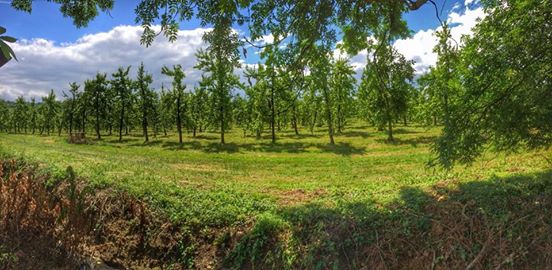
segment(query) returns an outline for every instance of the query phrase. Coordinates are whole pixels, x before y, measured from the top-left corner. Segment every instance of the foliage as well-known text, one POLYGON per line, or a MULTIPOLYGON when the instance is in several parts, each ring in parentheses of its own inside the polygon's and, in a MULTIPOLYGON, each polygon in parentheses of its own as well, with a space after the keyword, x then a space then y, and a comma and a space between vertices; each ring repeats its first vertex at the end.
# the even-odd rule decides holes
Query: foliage
POLYGON ((411 89, 409 81, 412 81, 414 70, 412 66, 413 62, 407 60, 392 47, 387 40, 382 40, 377 43, 372 45, 371 49, 372 57, 368 59, 366 67, 363 73, 362 81, 359 92, 359 96, 363 103, 363 105, 368 107, 371 114, 371 119, 381 130, 386 124, 388 129, 388 141, 394 141, 392 127, 395 121, 406 112, 408 103, 408 96, 411 89))
MULTIPOLYGON (((448 168, 452 167, 455 162, 472 163, 490 143, 495 149, 510 151, 523 147, 537 148, 548 147, 552 144, 552 106, 550 102, 552 50, 550 39, 552 28, 550 21, 552 6, 551 1, 532 0, 494 5, 486 9, 489 14, 474 30, 473 36, 465 39, 465 44, 460 53, 460 63, 456 66, 452 63, 444 63, 443 69, 452 68, 456 70, 449 79, 447 74, 439 73, 436 69, 434 76, 453 87, 459 81, 457 97, 449 101, 449 119, 445 124, 443 134, 435 146, 439 163, 448 168)), ((440 52, 440 58, 448 56, 444 52, 440 52)))
MULTIPOLYGON (((0 37, 0 52, 2 53, 3 59, 5 61, 7 61, 11 59, 11 58, 15 58, 17 61, 17 58, 15 54, 12 49, 11 49, 7 43, 13 43, 17 41, 18 40, 12 37, 3 35, 6 31, 6 29, 5 28, 0 26, 0 37)), ((0 62, 0 66, 2 66, 5 62, 0 62)))

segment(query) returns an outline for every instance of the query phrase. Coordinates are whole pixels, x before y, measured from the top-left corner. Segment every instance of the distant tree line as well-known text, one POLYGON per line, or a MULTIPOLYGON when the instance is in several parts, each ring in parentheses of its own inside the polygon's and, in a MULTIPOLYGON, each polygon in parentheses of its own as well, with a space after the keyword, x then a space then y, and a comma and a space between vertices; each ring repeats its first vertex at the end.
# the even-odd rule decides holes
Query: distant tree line
MULTIPOLYGON (((387 131, 389 140, 393 140, 393 126, 401 120, 406 124, 410 121, 443 126, 442 134, 433 146, 437 163, 449 169, 455 164, 471 162, 490 146, 499 150, 513 151, 519 147, 546 148, 552 145, 552 7, 552 1, 544 0, 509 1, 505 0, 480 1, 487 15, 474 29, 472 36, 454 40, 447 24, 443 22, 437 34, 439 42, 434 49, 438 56, 437 64, 414 82, 413 64, 391 46, 396 39, 408 37, 410 33, 402 14, 431 3, 439 15, 437 3, 425 0, 379 1, 347 0, 297 1, 293 0, 197 1, 141 0, 135 9, 136 19, 144 28, 141 43, 150 46, 159 33, 152 27, 159 22, 163 34, 172 41, 178 38, 179 23, 196 17, 203 26, 210 26, 213 30, 203 35, 208 47, 197 53, 198 69, 205 73, 196 89, 186 89, 182 82, 185 75, 180 66, 166 67, 161 71, 174 80, 172 86, 159 92, 151 89, 151 79, 142 66, 136 79, 130 79, 129 68, 121 68, 111 76, 100 74, 80 86, 73 82, 63 102, 57 101, 53 92, 39 101, 18 98, 15 103, 0 102, 0 129, 18 133, 83 132, 93 124, 98 138, 104 133, 118 133, 120 139, 134 129, 142 130, 145 139, 176 128, 181 142, 183 129, 196 134, 207 129, 219 130, 222 144, 225 132, 234 125, 242 127, 245 133, 259 137, 268 130, 274 143, 279 129, 291 128, 298 134, 300 125, 311 131, 317 126, 326 125, 330 144, 334 142, 334 135, 343 131, 348 120, 357 117, 387 131), (247 83, 243 84, 233 72, 240 64, 239 47, 244 43, 261 48, 262 64, 246 69, 247 83), (352 69, 346 60, 333 58, 333 52, 337 46, 352 56, 367 49, 367 63, 360 82, 355 82, 352 69), (247 24, 250 37, 239 39, 232 27, 247 24), (254 42, 269 34, 275 39, 271 44, 259 45, 254 42)), ((55 0, 64 15, 72 18, 77 27, 85 26, 102 11, 112 10, 115 0, 72 1, 68 0, 55 0)), ((31 12, 33 2, 29 0, 14 0, 10 3, 15 9, 31 12)))
POLYGON ((61 97, 56 97, 54 90, 39 100, 32 98, 28 100, 21 96, 13 102, 0 101, 0 131, 21 134, 58 135, 80 133, 88 133, 101 140, 102 136, 117 136, 120 141, 131 133, 142 133, 145 143, 154 137, 172 132, 177 132, 179 143, 183 142, 183 133, 190 133, 195 136, 208 130, 220 132, 221 143, 224 143, 224 132, 235 126, 243 130, 244 135, 259 138, 266 133, 276 143, 278 131, 290 129, 298 136, 302 131, 313 133, 315 127, 328 126, 329 143, 334 143, 333 135, 342 133, 351 119, 361 118, 382 129, 389 128, 389 138, 392 139, 392 126, 399 122, 418 121, 415 110, 407 110, 409 101, 417 96, 417 89, 410 84, 413 74, 412 63, 405 61, 397 62, 393 59, 387 59, 389 63, 394 63, 406 69, 406 73, 393 74, 397 82, 388 82, 394 89, 382 89, 369 83, 368 75, 364 75, 361 85, 356 82, 354 69, 346 59, 334 59, 329 55, 320 63, 312 67, 310 74, 304 73, 295 79, 278 58, 279 51, 272 49, 264 63, 245 68, 245 84, 235 74, 223 72, 230 67, 238 67, 237 61, 222 67, 222 75, 217 75, 217 63, 203 51, 198 52, 199 63, 196 67, 206 71, 195 88, 189 90, 184 83, 185 73, 180 65, 162 68, 162 73, 172 79, 172 85, 163 85, 160 90, 152 87, 153 80, 143 64, 138 67, 135 75, 130 74, 130 67, 121 67, 112 74, 100 73, 81 84, 72 81, 61 97), (397 96, 395 101, 387 107, 379 107, 378 96, 391 93, 397 96), (359 108, 367 104, 371 106, 369 110, 359 108))

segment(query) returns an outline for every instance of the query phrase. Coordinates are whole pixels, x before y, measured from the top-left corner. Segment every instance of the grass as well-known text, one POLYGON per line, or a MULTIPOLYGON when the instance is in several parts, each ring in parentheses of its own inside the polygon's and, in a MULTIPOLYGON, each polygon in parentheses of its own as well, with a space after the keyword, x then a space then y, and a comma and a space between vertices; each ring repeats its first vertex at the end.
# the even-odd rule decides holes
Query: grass
POLYGON ((165 211, 175 220, 194 226, 226 226, 238 221, 244 221, 255 215, 287 207, 310 203, 320 203, 332 208, 339 202, 371 201, 383 205, 396 199, 400 190, 406 187, 426 189, 437 183, 457 183, 545 170, 548 165, 541 153, 529 152, 507 156, 489 153, 470 167, 463 167, 448 173, 426 167, 426 162, 432 157, 428 144, 440 133, 437 128, 401 127, 396 129, 396 143, 385 143, 386 134, 368 127, 352 126, 336 137, 336 146, 329 145, 325 130, 319 129, 312 135, 303 130, 298 137, 290 132, 280 132, 277 144, 271 144, 267 135, 260 140, 251 137, 243 137, 242 131, 236 130, 227 135, 227 144, 219 145, 217 133, 204 133, 195 138, 187 135, 182 146, 177 143, 176 135, 154 138, 150 143, 143 143, 143 139, 137 135, 127 136, 121 144, 115 136, 105 136, 101 140, 85 145, 67 144, 66 137, 4 134, 0 134, 0 153, 20 157, 41 163, 55 171, 63 172, 67 166, 72 166, 79 175, 85 177, 96 186, 113 185, 151 202, 165 211))
POLYGON ((470 167, 459 167, 449 172, 425 166, 432 157, 429 145, 439 133, 439 128, 409 127, 396 127, 395 143, 386 143, 386 133, 364 126, 351 126, 342 134, 336 136, 336 145, 329 145, 326 130, 318 129, 313 135, 303 130, 298 137, 291 131, 280 132, 277 144, 271 144, 268 135, 259 140, 243 136, 242 130, 234 130, 226 136, 227 144, 219 145, 217 133, 204 133, 195 138, 185 136, 183 145, 178 145, 176 135, 160 136, 145 144, 139 135, 129 135, 120 143, 115 136, 105 136, 86 145, 68 144, 65 137, 12 134, 0 134, 0 155, 16 157, 40 164, 46 172, 56 175, 64 175, 68 165, 94 187, 112 186, 145 200, 165 213, 196 241, 182 243, 182 260, 199 268, 208 267, 193 260, 195 256, 206 258, 209 267, 213 267, 209 253, 198 251, 206 244, 224 252, 216 267, 263 269, 269 268, 294 269, 420 268, 432 260, 434 266, 462 268, 475 261, 481 268, 493 268, 504 261, 513 266, 516 256, 529 266, 549 265, 540 255, 552 240, 545 231, 552 226, 548 205, 552 205, 552 174, 547 157, 551 156, 552 151, 523 151, 509 155, 487 152, 470 167), (479 256, 483 245, 493 245, 487 256, 479 256), (244 236, 236 240, 235 232, 245 232, 244 236), (534 259, 520 254, 536 254, 534 259), (511 254, 506 259, 500 254, 511 254))

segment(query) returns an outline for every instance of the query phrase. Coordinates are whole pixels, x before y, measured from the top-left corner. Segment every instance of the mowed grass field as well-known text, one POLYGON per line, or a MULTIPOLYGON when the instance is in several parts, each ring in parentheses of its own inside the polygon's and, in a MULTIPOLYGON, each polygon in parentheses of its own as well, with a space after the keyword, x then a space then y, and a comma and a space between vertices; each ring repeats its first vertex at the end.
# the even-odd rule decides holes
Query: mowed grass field
POLYGON ((67 166, 72 166, 79 176, 97 186, 107 185, 117 187, 151 203, 165 212, 174 220, 192 226, 226 226, 253 218, 259 214, 312 203, 328 208, 338 207, 341 203, 369 203, 379 207, 396 200, 401 190, 408 188, 427 190, 436 185, 444 185, 451 188, 460 183, 536 173, 546 170, 551 166, 545 157, 550 157, 552 151, 524 152, 508 155, 493 153, 487 153, 469 167, 460 166, 449 172, 427 167, 427 163, 433 156, 430 150, 430 143, 439 135, 439 128, 411 127, 396 127, 395 132, 396 142, 386 143, 386 133, 367 126, 350 126, 343 133, 336 136, 336 146, 329 145, 326 130, 319 128, 313 135, 303 129, 298 137, 291 131, 279 132, 277 144, 271 144, 267 132, 261 140, 243 136, 242 130, 234 129, 227 136, 225 145, 220 145, 218 133, 203 133, 194 138, 190 134, 186 134, 183 145, 179 146, 176 134, 154 138, 146 144, 137 131, 119 143, 116 136, 104 136, 102 140, 91 140, 90 144, 81 145, 69 144, 66 137, 13 134, 0 134, 0 153, 12 157, 19 157, 41 164, 55 174, 63 174, 67 166))

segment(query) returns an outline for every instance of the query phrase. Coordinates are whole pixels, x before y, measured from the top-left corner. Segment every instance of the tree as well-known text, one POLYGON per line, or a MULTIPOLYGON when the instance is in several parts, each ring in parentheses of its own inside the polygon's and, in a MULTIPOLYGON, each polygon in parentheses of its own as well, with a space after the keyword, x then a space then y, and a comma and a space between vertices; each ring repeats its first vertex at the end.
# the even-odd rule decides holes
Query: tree
POLYGON ((95 121, 95 130, 98 141, 101 139, 101 125, 105 117, 106 111, 106 106, 108 102, 107 98, 108 84, 106 77, 107 77, 107 74, 97 73, 95 79, 91 81, 87 81, 85 84, 85 92, 89 90, 89 95, 94 115, 95 121))
POLYGON ((195 138, 197 131, 202 132, 206 128, 208 121, 208 117, 207 112, 210 110, 208 105, 209 99, 207 89, 209 82, 205 80, 204 76, 200 82, 199 87, 196 87, 194 92, 189 100, 190 101, 188 106, 190 109, 190 120, 192 127, 193 131, 193 135, 195 138))
POLYGON ((360 91, 365 92, 360 97, 365 99, 364 102, 368 106, 375 124, 381 128, 386 125, 388 130, 388 140, 393 142, 393 123, 403 115, 406 111, 408 91, 411 89, 409 82, 413 79, 414 70, 412 66, 413 62, 407 60, 399 53, 395 50, 386 38, 382 38, 369 49, 373 57, 368 57, 367 65, 363 73, 360 91))
POLYGON ((66 95, 68 94, 63 93, 65 97, 69 98, 68 103, 67 103, 69 107, 67 112, 68 118, 69 134, 72 135, 74 118, 75 118, 75 114, 77 107, 78 98, 80 97, 79 88, 81 87, 75 82, 73 82, 69 84, 70 88, 69 90, 70 96, 66 95))
POLYGON ((136 81, 136 88, 139 94, 139 103, 142 114, 142 123, 143 135, 146 143, 149 141, 148 132, 148 119, 151 115, 153 110, 154 95, 152 90, 149 85, 153 82, 151 74, 145 73, 143 61, 138 69, 138 73, 136 81))
MULTIPOLYGON (((208 44, 206 50, 200 50, 196 55, 198 61, 197 68, 205 72, 207 76, 213 83, 213 87, 208 88, 212 91, 211 98, 211 108, 214 110, 212 116, 215 124, 220 130, 220 140, 221 144, 225 143, 224 135, 231 119, 230 101, 233 88, 240 86, 239 78, 233 74, 234 68, 240 67, 238 46, 241 45, 237 35, 232 28, 232 12, 238 12, 235 10, 230 10, 225 13, 221 13, 210 19, 214 22, 214 29, 204 35, 203 39, 208 44)), ((226 7, 213 4, 213 8, 221 8, 224 10, 226 7)))
POLYGON ((326 117, 326 122, 328 126, 328 133, 331 145, 335 144, 334 139, 334 132, 333 105, 333 98, 330 92, 330 87, 328 78, 330 75, 330 69, 329 52, 328 52, 321 48, 319 52, 319 57, 316 57, 311 66, 314 80, 316 87, 320 92, 323 101, 324 107, 324 113, 326 117))
POLYGON ((337 131, 341 133, 345 127, 347 118, 350 116, 352 110, 353 99, 352 97, 356 82, 354 69, 348 64, 348 60, 344 59, 338 59, 333 62, 332 66, 330 82, 330 86, 333 103, 333 110, 337 127, 337 131))
POLYGON ((122 142, 122 136, 123 128, 129 124, 125 120, 127 119, 125 113, 127 108, 131 107, 132 83, 128 77, 130 66, 126 68, 119 67, 117 72, 111 75, 113 78, 111 82, 113 88, 116 94, 116 97, 119 103, 119 141, 122 142))
MULTIPOLYGON (((438 74, 438 78, 452 86, 458 81, 456 97, 448 100, 448 121, 444 122, 443 132, 434 147, 438 156, 436 161, 446 168, 450 168, 456 163, 470 163, 476 158, 489 146, 496 150, 512 151, 520 147, 537 148, 545 148, 552 145, 552 108, 551 96, 552 82, 550 75, 552 70, 552 25, 550 18, 552 10, 552 1, 531 0, 527 1, 511 1, 505 4, 499 1, 488 1, 484 2, 488 14, 474 29, 473 36, 464 40, 464 46, 460 52, 458 65, 451 64, 443 67, 456 70, 449 81, 446 77, 447 73, 438 74)), ((448 56, 444 50, 440 56, 440 60, 448 56)))
POLYGON ((51 90, 48 96, 42 98, 43 107, 44 125, 44 129, 46 129, 47 133, 47 135, 50 135, 50 130, 54 130, 55 124, 56 115, 58 110, 58 105, 56 101, 56 97, 53 90, 51 90))
POLYGON ((11 114, 9 106, 7 105, 5 101, 0 99, 0 130, 4 130, 5 132, 9 132, 10 120, 10 116, 11 114))
POLYGON ((179 143, 181 144, 183 143, 182 134, 182 124, 184 115, 183 111, 185 107, 185 94, 184 92, 186 87, 183 83, 183 79, 185 78, 185 74, 180 65, 175 65, 172 70, 165 66, 162 69, 162 73, 173 78, 173 82, 172 84, 173 88, 171 93, 172 101, 171 107, 173 107, 176 115, 176 124, 179 137, 179 143))
POLYGON ((28 107, 29 115, 30 126, 32 134, 35 134, 36 129, 37 125, 37 120, 38 114, 36 101, 34 97, 33 97, 28 107))
POLYGON ((87 133, 86 132, 86 126, 88 114, 88 110, 91 102, 90 91, 86 91, 86 83, 84 91, 79 95, 77 101, 75 117, 76 115, 76 122, 80 128, 80 132, 83 134, 87 133))
POLYGON ((170 128, 171 124, 174 120, 172 115, 173 101, 170 92, 165 91, 163 84, 160 93, 160 99, 159 104, 160 102, 159 113, 160 123, 163 130, 164 135, 167 136, 167 128, 170 128))
POLYGON ((28 112, 27 104, 23 96, 20 96, 16 99, 15 103, 14 112, 14 121, 15 133, 21 133, 23 130, 25 134, 26 132, 27 134, 28 112))
POLYGON ((303 102, 302 110, 302 114, 305 122, 309 127, 311 134, 313 134, 315 126, 319 123, 319 113, 322 108, 322 100, 316 85, 314 76, 308 76, 306 79, 307 82, 306 87, 306 91, 303 102))
POLYGON ((248 84, 244 86, 244 91, 247 97, 248 118, 248 122, 246 126, 247 129, 255 133, 256 139, 260 139, 264 124, 266 120, 266 115, 270 115, 270 109, 267 101, 268 83, 264 75, 265 73, 265 65, 259 64, 257 68, 246 67, 245 72, 245 77, 247 78, 248 84), (254 79, 255 83, 252 83, 254 79))
POLYGON ((259 77, 259 81, 263 81, 269 91, 267 96, 270 115, 271 140, 273 144, 276 142, 276 135, 275 128, 277 119, 277 115, 279 115, 280 95, 282 91, 282 85, 280 77, 283 72, 282 66, 282 57, 281 53, 278 49, 277 45, 268 45, 260 55, 265 59, 265 67, 259 75, 263 76, 265 78, 259 77))

